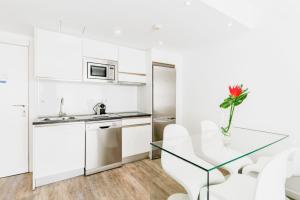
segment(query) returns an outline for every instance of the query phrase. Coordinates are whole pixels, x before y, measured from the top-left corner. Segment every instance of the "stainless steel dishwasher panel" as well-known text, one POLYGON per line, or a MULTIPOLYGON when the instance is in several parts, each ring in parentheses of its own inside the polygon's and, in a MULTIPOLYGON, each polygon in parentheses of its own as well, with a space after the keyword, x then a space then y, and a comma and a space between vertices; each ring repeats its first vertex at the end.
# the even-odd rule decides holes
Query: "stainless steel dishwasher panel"
POLYGON ((122 125, 120 120, 116 121, 112 121, 91 123, 86 123, 86 154, 85 171, 85 175, 88 175, 106 170, 121 166, 122 162, 122 132, 121 125, 122 125))

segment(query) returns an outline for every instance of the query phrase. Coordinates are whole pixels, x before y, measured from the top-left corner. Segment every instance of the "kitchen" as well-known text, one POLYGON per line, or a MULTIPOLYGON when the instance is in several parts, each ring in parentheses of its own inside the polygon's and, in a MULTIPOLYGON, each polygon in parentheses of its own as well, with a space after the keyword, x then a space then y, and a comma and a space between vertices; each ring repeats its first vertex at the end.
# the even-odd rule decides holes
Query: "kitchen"
POLYGON ((0 128, 0 200, 23 199, 90 199, 116 200, 139 199, 172 200, 177 199, 206 200, 218 193, 227 200, 250 198, 256 187, 244 187, 243 180, 251 180, 248 184, 256 184, 267 167, 275 175, 260 186, 268 189, 259 190, 264 194, 274 195, 273 191, 282 191, 276 196, 299 200, 300 163, 295 150, 300 144, 297 107, 300 97, 295 91, 299 84, 298 33, 297 20, 299 3, 258 1, 234 0, 226 2, 207 0, 176 0, 150 1, 144 0, 112 1, 90 0, 86 1, 54 0, 2 0, 0 4, 0 128), (273 161, 280 152, 286 151, 293 146, 276 165, 273 161), (280 183, 280 190, 272 189, 280 183), (231 193, 238 196, 228 198, 231 193), (288 170, 282 170, 288 165, 288 170))
MULTIPOLYGON (((15 159, 7 160, 3 176, 9 176, 22 173, 32 172, 32 189, 49 184, 79 176, 85 176, 116 168, 126 164, 152 157, 150 143, 152 139, 152 103, 153 77, 163 82, 154 84, 167 95, 169 89, 172 94, 169 100, 176 99, 175 77, 175 64, 163 64, 168 63, 181 63, 176 54, 165 51, 155 50, 141 50, 74 36, 56 31, 52 31, 35 27, 33 40, 20 37, 27 43, 22 47, 24 59, 29 60, 29 66, 24 62, 19 64, 17 70, 24 70, 28 67, 30 80, 29 85, 25 85, 27 73, 20 74, 24 81, 18 77, 10 80, 11 84, 7 85, 10 91, 22 90, 25 86, 29 88, 30 97, 23 93, 24 101, 18 100, 11 108, 16 109, 16 114, 12 116, 16 126, 16 116, 20 118, 24 129, 28 120, 29 152, 25 154, 27 147, 27 142, 23 142, 19 149, 24 153, 18 153, 15 159), (169 77, 159 73, 152 73, 152 65, 161 68, 173 71, 171 86, 160 87, 169 77), (23 163, 13 164, 19 162, 20 157, 24 158, 24 154, 29 160, 29 166, 27 159, 23 159, 23 163), (26 119, 27 113, 30 119, 26 119), (67 56, 64 52, 68 52, 67 56)), ((157 123, 159 127, 175 122, 176 109, 165 111, 159 108, 160 101, 156 99, 158 111, 157 117, 164 117, 163 112, 169 114, 162 123, 157 123), (171 116, 172 120, 168 121, 171 116)), ((7 65, 15 69, 16 65, 9 62, 11 55, 7 53, 7 65)), ((7 144, 7 148, 14 148, 15 140, 7 144)), ((12 76, 12 72, 6 72, 7 80, 12 76)), ((15 57, 15 50, 10 53, 15 57)), ((23 128, 17 132, 25 132, 23 128)), ((7 50, 4 45, 3 51, 7 50)), ((6 101, 10 103, 11 98, 6 101)))

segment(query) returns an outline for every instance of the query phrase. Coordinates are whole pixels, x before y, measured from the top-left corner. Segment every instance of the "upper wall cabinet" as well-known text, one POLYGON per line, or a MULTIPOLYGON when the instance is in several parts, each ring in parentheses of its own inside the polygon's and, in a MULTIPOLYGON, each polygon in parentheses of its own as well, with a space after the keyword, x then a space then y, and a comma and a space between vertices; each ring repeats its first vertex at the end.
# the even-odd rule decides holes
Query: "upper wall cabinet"
POLYGON ((35 42, 35 76, 41 78, 51 79, 55 80, 76 81, 82 81, 82 40, 76 37, 60 33, 48 31, 40 29, 35 29, 35 42))
POLYGON ((94 40, 84 39, 83 42, 83 56, 86 57, 102 59, 113 60, 117 61, 118 59, 118 46, 102 42, 99 42, 94 40))
POLYGON ((146 83, 146 53, 145 51, 128 48, 124 47, 120 47, 119 50, 119 80, 120 82, 137 83, 146 83))
POLYGON ((138 74, 146 74, 146 53, 145 51, 128 48, 124 47, 120 47, 119 50, 119 72, 133 73, 138 74))

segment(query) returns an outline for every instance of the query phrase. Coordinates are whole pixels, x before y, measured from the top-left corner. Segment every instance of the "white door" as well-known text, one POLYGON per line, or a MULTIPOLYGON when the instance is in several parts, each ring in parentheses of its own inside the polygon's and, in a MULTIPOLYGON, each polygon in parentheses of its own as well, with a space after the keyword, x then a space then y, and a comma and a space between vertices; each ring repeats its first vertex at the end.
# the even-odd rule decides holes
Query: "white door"
POLYGON ((0 43, 0 112, 1 110, 0 119, 0 178, 3 177, 28 172, 28 48, 20 46, 10 45, 0 43))

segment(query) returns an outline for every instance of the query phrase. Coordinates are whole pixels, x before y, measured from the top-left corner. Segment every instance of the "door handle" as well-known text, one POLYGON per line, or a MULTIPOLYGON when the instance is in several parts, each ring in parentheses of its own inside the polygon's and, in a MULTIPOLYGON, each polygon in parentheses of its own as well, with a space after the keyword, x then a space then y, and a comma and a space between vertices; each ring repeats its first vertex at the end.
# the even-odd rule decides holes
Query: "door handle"
POLYGON ((11 106, 17 107, 21 107, 25 108, 25 105, 13 105, 11 106))
POLYGON ((23 114, 22 115, 24 118, 26 115, 26 107, 25 109, 26 106, 22 104, 19 104, 15 105, 11 105, 14 107, 19 107, 23 108, 22 111, 23 114))

